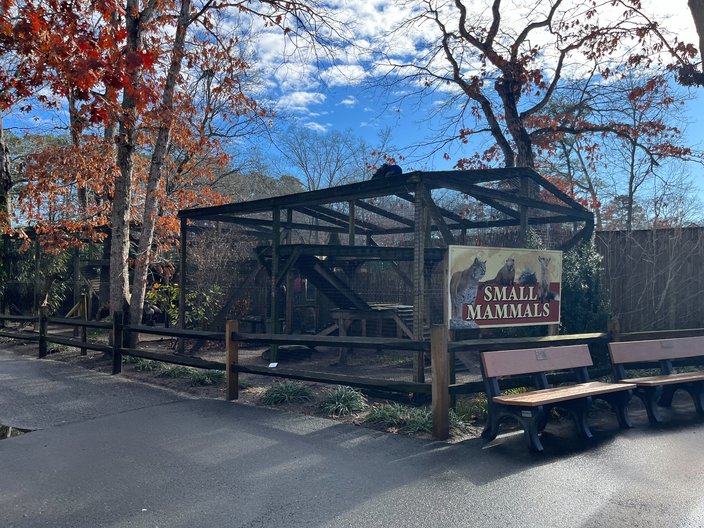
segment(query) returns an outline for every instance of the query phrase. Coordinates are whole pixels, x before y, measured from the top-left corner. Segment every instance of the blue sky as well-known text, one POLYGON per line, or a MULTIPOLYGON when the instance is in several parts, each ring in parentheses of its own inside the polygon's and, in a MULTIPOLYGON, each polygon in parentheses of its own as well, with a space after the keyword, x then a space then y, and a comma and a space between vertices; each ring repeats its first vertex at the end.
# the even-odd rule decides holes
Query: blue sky
MULTIPOLYGON (((260 28, 256 44, 256 55, 262 82, 260 94, 268 99, 281 115, 287 116, 288 122, 322 132, 335 130, 342 132, 349 131, 374 146, 380 129, 391 128, 392 144, 403 152, 433 136, 438 137, 434 130, 435 102, 444 96, 442 90, 427 100, 417 103, 407 100, 400 105, 395 102, 404 87, 398 86, 388 91, 373 87, 373 80, 389 71, 373 57, 372 49, 389 48, 391 56, 399 60, 412 58, 428 35, 422 29, 389 35, 388 30, 403 21, 409 14, 402 4, 384 0, 329 0, 325 3, 335 9, 337 18, 348 27, 355 45, 336 50, 334 60, 314 54, 307 56, 299 53, 283 62, 282 57, 286 51, 279 31, 272 28, 260 28)), ((685 0, 676 0, 666 3, 656 0, 643 0, 644 8, 685 40, 696 42, 696 35, 685 0)), ((54 114, 44 113, 36 117, 14 115, 4 118, 7 128, 19 127, 16 131, 50 132, 65 127, 65 115, 60 111, 54 114)), ((704 147, 704 89, 692 90, 693 100, 687 103, 688 122, 686 126, 687 144, 704 147)), ((438 169, 450 168, 458 156, 469 156, 476 150, 483 150, 487 145, 471 143, 452 153, 450 161, 443 159, 442 152, 421 161, 405 162, 415 168, 438 169)), ((504 5, 513 6, 517 12, 526 5, 536 3, 517 0, 505 0, 504 5)), ((701 193, 704 183, 701 168, 692 166, 701 193)), ((476 1, 478 12, 491 3, 476 1)), ((580 5, 580 0, 565 0, 566 4, 580 5)), ((579 74, 577 61, 573 74, 579 74)), ((515 13, 503 12, 505 18, 515 13)), ((417 151, 423 154, 428 148, 417 151)))

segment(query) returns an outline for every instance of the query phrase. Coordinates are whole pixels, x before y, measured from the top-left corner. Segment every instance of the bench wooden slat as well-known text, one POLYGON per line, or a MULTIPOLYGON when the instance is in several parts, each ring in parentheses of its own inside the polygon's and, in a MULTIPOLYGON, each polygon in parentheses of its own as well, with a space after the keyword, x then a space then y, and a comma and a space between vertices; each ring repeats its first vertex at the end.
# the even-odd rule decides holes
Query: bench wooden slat
POLYGON ((649 376, 645 377, 624 379, 625 380, 620 380, 625 383, 632 383, 642 387, 651 386, 666 385, 691 382, 704 381, 704 372, 688 372, 686 373, 677 373, 666 375, 649 376))
POLYGON ((482 356, 485 376, 491 378, 560 370, 592 366, 592 361, 589 351, 588 345, 574 345, 566 346, 485 352, 482 356))
POLYGON ((608 345, 613 364, 622 364, 644 362, 650 362, 695 357, 704 355, 704 336, 696 336, 649 341, 635 341, 613 342, 608 345))
POLYGON ((562 387, 557 387, 539 390, 518 394, 497 396, 493 398, 494 402, 499 404, 526 407, 536 407, 542 405, 547 405, 579 398, 602 395, 636 388, 636 385, 629 383, 607 383, 595 381, 581 384, 562 387))

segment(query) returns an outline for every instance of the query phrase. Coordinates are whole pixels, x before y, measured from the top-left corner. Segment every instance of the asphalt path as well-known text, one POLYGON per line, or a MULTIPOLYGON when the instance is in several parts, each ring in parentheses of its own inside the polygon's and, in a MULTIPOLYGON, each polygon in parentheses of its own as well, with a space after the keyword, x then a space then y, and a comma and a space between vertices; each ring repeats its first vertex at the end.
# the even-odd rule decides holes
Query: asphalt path
POLYGON ((691 405, 684 403, 667 425, 655 429, 648 427, 642 409, 635 408, 636 429, 617 433, 615 418, 598 423, 595 442, 576 441, 570 429, 550 424, 543 438, 546 454, 530 454, 519 435, 507 435, 487 445, 479 439, 456 444, 417 440, 327 420, 215 400, 188 399, 171 392, 52 361, 21 358, 0 349, 0 423, 34 429, 28 434, 0 441, 0 525, 8 527, 325 527, 691 527, 704 527, 703 458, 704 422, 693 414, 691 405))

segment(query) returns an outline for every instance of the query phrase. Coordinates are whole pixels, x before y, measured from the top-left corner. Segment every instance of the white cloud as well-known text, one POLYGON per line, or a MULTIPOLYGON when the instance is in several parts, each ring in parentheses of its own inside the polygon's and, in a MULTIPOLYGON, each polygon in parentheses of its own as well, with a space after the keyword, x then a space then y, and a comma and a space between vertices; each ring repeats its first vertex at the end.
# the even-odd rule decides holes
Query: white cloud
POLYGON ((323 93, 316 92, 297 91, 285 94, 281 97, 276 105, 278 109, 294 113, 307 113, 309 106, 325 103, 326 97, 323 93))
POLYGON ((302 64, 286 63, 278 67, 274 73, 273 77, 278 83, 281 90, 286 91, 307 91, 313 89, 318 88, 320 82, 316 79, 317 69, 313 64, 302 64))
POLYGON ((351 108, 355 107, 358 103, 358 102, 357 98, 351 95, 346 97, 336 105, 339 106, 343 106, 351 108))
POLYGON ((364 67, 358 64, 340 64, 322 71, 320 75, 322 80, 330 87, 341 86, 351 86, 360 84, 368 75, 364 67))
POLYGON ((314 131, 320 133, 325 133, 329 129, 331 125, 329 123, 324 125, 316 122, 308 122, 303 125, 303 127, 314 131))

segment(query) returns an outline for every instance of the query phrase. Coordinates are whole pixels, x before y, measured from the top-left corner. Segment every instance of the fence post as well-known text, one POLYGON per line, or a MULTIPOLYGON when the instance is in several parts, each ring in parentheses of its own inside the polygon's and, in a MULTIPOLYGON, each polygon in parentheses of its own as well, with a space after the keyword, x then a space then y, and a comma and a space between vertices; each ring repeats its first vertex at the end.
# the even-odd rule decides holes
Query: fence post
POLYGON ((608 328, 609 337, 611 341, 620 341, 620 332, 621 334, 620 324, 619 320, 614 318, 614 319, 609 320, 607 324, 608 328))
POLYGON ((42 358, 46 357, 47 353, 47 342, 46 338, 47 332, 47 306, 40 306, 38 312, 39 340, 39 348, 38 357, 42 358))
POLYGON ((238 340, 232 338, 232 334, 239 332, 239 320, 227 320, 226 325, 225 345, 226 347, 226 377, 227 389, 226 400, 236 400, 239 396, 239 372, 232 367, 238 366, 238 359, 239 345, 238 340))
POLYGON ((438 440, 446 440, 449 436, 449 384, 450 368, 447 341, 447 329, 445 325, 437 324, 432 326, 431 333, 431 357, 432 379, 432 433, 434 438, 438 440))
POLYGON ((119 374, 121 370, 122 357, 121 350, 123 346, 123 329, 124 315, 122 311, 115 311, 113 315, 112 342, 113 343, 112 358, 112 374, 119 374))
MULTIPOLYGON (((86 293, 81 293, 81 316, 84 322, 88 320, 87 295, 86 293)), ((87 330, 86 326, 82 326, 80 332, 81 342, 86 344, 87 340, 87 330)), ((80 351, 80 355, 83 356, 87 355, 87 350, 85 347, 81 347, 80 351)))

